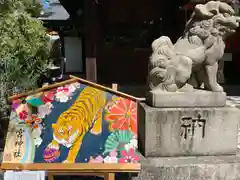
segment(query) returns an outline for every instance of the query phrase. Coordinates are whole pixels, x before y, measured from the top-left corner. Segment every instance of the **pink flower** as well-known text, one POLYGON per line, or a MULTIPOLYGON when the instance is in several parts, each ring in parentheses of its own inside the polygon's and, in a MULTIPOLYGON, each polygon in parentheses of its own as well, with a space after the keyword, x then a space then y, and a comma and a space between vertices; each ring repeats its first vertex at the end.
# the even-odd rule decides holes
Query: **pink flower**
POLYGON ((106 156, 104 159, 104 163, 117 163, 118 161, 117 155, 117 151, 115 149, 113 150, 112 151, 109 155, 110 156, 106 156))
POLYGON ((12 105, 12 110, 14 110, 14 111, 19 107, 22 102, 20 99, 16 99, 18 100, 13 100, 12 105))
POLYGON ((104 160, 102 156, 98 155, 100 156, 98 156, 95 158, 90 157, 89 163, 103 163, 104 160))
POLYGON ((121 153, 123 157, 124 158, 120 158, 119 160, 119 163, 137 163, 139 161, 139 157, 135 154, 135 152, 134 148, 130 148, 128 152, 125 150, 124 149, 121 153))
POLYGON ((57 89, 56 98, 58 101, 63 102, 67 102, 70 98, 72 96, 72 92, 70 88, 66 86, 64 87, 60 87, 57 89))
POLYGON ((113 149, 110 153, 109 155, 112 157, 117 157, 117 153, 116 149, 113 149))
POLYGON ((41 118, 45 118, 45 116, 49 115, 52 111, 53 105, 49 102, 43 105, 40 105, 38 108, 38 113, 41 118))

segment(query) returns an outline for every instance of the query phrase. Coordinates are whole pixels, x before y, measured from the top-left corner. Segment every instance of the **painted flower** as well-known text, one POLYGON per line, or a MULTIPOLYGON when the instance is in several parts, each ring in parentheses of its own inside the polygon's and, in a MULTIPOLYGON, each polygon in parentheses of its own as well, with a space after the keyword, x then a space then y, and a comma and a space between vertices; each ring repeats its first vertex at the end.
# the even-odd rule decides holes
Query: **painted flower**
POLYGON ((72 95, 72 93, 69 88, 70 87, 64 86, 66 87, 61 87, 57 88, 56 97, 56 99, 60 102, 64 103, 68 101, 70 96, 72 95))
POLYGON ((54 98, 54 94, 55 96, 54 91, 47 91, 49 92, 45 92, 42 96, 42 100, 44 103, 44 104, 53 102, 54 98))
POLYGON ((41 136, 40 138, 42 131, 42 129, 40 125, 38 128, 33 129, 32 134, 32 136, 35 146, 37 146, 37 147, 41 145, 42 141, 41 136))
POLYGON ((80 83, 74 83, 61 87, 57 88, 56 94, 56 98, 59 102, 66 103, 70 98, 71 100, 71 96, 72 96, 74 91, 78 88, 80 88, 80 83))
POLYGON ((134 149, 132 148, 130 149, 128 150, 130 151, 123 150, 121 153, 121 154, 123 157, 119 159, 119 163, 137 163, 139 160, 139 156, 136 154, 134 149))
POLYGON ((115 149, 108 155, 110 156, 106 156, 104 159, 104 163, 117 163, 118 161, 117 155, 117 151, 115 149))
POLYGON ((57 90, 56 94, 64 94, 68 96, 70 96, 72 93, 70 88, 68 87, 70 86, 65 86, 63 87, 58 87, 57 90))
POLYGON ((133 148, 133 149, 137 149, 138 145, 138 142, 136 138, 134 138, 129 141, 131 142, 125 145, 125 149, 128 151, 133 148))
POLYGON ((28 104, 23 104, 19 105, 19 106, 16 110, 17 113, 21 121, 22 120, 27 120, 25 119, 29 118, 30 115, 28 106, 26 105, 28 104))
POLYGON ((61 92, 62 93, 58 93, 56 94, 56 98, 59 102, 63 103, 66 103, 69 99, 69 98, 66 94, 61 92))
POLYGON ((32 119, 28 119, 26 120, 26 124, 30 125, 28 126, 35 129, 39 128, 40 125, 41 127, 41 122, 42 122, 41 118, 36 115, 33 114, 32 117, 32 119))
POLYGON ((24 111, 19 112, 19 116, 21 120, 26 119, 28 114, 27 111, 23 110, 24 111))
POLYGON ((15 111, 16 111, 16 110, 20 105, 22 102, 22 100, 18 99, 17 100, 13 100, 12 103, 12 110, 15 111))
POLYGON ((114 150, 120 152, 125 149, 125 145, 129 143, 133 139, 133 135, 131 131, 124 131, 118 130, 120 131, 115 131, 109 135, 104 145, 104 154, 112 152, 114 150))
POLYGON ((70 89, 68 90, 73 93, 77 88, 80 88, 80 83, 76 82, 77 83, 73 83, 66 86, 70 89))
POLYGON ((45 118, 45 116, 49 115, 51 113, 53 106, 50 102, 47 103, 38 107, 38 114, 41 118, 45 118))
POLYGON ((98 156, 95 158, 94 159, 91 155, 89 162, 90 163, 103 163, 104 162, 104 158, 103 157, 99 155, 100 156, 98 156))
POLYGON ((126 98, 119 97, 114 100, 113 98, 113 100, 114 102, 109 105, 108 106, 107 112, 105 114, 105 119, 110 123, 109 125, 109 129, 111 130, 115 129, 124 130, 130 130, 135 134, 137 134, 137 117, 136 106, 136 102, 126 98))

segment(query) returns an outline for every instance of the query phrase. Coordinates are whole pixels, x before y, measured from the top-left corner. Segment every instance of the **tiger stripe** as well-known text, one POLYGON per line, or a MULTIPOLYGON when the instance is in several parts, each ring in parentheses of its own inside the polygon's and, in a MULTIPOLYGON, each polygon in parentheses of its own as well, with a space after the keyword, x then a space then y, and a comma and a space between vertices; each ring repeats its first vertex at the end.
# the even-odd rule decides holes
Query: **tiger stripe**
POLYGON ((54 138, 51 144, 61 144, 66 146, 70 146, 69 152, 68 154, 67 161, 74 162, 81 145, 83 139, 87 132, 91 131, 90 132, 94 134, 98 134, 101 133, 102 117, 102 113, 104 108, 106 104, 106 92, 89 86, 86 86, 81 92, 78 97, 69 109, 62 113, 57 120, 56 124, 53 124, 53 130, 54 138), (69 138, 72 144, 65 144, 69 142, 69 138), (71 133, 70 130, 68 130, 71 129, 71 133))

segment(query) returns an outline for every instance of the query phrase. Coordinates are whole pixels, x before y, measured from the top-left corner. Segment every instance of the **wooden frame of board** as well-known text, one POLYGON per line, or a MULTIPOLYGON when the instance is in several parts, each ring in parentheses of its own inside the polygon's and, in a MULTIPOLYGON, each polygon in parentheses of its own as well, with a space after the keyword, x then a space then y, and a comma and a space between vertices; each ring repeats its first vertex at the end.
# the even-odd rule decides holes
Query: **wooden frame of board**
MULTIPOLYGON (((79 81, 90 85, 94 87, 96 87, 100 89, 105 90, 109 92, 115 93, 124 97, 126 97, 137 101, 141 101, 145 99, 136 97, 133 96, 119 91, 118 92, 116 88, 113 89, 100 85, 86 80, 75 76, 70 75, 71 79, 67 80, 63 82, 55 83, 55 84, 43 87, 36 90, 31 91, 24 93, 22 93, 18 95, 16 95, 9 97, 9 100, 13 100, 19 98, 25 97, 33 94, 41 92, 57 87, 79 81)), ((114 84, 114 87, 116 87, 116 84, 114 84)))
MULTIPOLYGON (((1 168, 3 170, 13 170, 17 171, 26 170, 38 171, 42 170, 48 172, 48 180, 54 180, 53 175, 85 175, 102 176, 106 180, 115 180, 115 173, 122 172, 135 173, 140 171, 141 167, 140 163, 132 164, 121 164, 113 163, 109 164, 99 163, 89 163, 91 164, 83 163, 66 163, 68 164, 62 163, 26 163, 22 164, 18 163, 2 163, 1 168)), ((9 97, 9 101, 16 99, 21 98, 37 93, 68 84, 80 81, 81 82, 106 91, 117 94, 124 97, 129 98, 136 101, 141 101, 142 99, 117 91, 117 84, 113 85, 113 89, 79 78, 71 75, 71 79, 58 83, 48 86, 43 87, 34 91, 32 91, 9 97)))
POLYGON ((115 178, 115 173, 124 172, 132 172, 130 173, 139 172, 140 170, 140 164, 87 164, 81 163, 71 164, 49 163, 44 164, 42 163, 22 164, 8 163, 4 163, 0 166, 2 170, 14 170, 19 171, 23 170, 42 171, 47 171, 49 180, 53 180, 53 176, 56 175, 84 175, 99 176, 103 176, 105 180, 114 180, 115 178))

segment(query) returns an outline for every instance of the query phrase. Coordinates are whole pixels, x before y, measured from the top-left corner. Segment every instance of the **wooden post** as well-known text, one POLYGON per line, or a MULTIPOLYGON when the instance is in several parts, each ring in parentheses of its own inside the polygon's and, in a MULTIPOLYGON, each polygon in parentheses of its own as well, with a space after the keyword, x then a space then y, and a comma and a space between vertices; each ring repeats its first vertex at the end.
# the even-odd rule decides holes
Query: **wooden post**
POLYGON ((115 173, 105 173, 104 176, 104 180, 115 180, 115 173))
POLYGON ((112 89, 115 91, 119 90, 118 89, 118 84, 114 83, 112 85, 112 89))
POLYGON ((92 81, 92 82, 96 82, 97 81, 97 77, 96 56, 96 51, 97 37, 96 39, 97 33, 97 21, 96 8, 96 4, 95 0, 85 0, 84 3, 85 11, 84 9, 85 16, 84 14, 85 20, 84 28, 85 30, 85 46, 86 64, 86 79, 92 81))
POLYGON ((48 180, 54 180, 54 177, 52 173, 48 172, 48 180))
POLYGON ((96 82, 97 80, 97 74, 96 70, 97 72, 96 61, 96 57, 86 57, 86 79, 92 82, 96 82))

